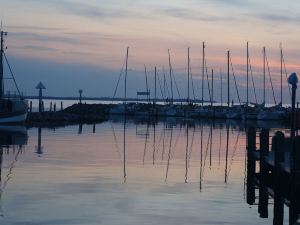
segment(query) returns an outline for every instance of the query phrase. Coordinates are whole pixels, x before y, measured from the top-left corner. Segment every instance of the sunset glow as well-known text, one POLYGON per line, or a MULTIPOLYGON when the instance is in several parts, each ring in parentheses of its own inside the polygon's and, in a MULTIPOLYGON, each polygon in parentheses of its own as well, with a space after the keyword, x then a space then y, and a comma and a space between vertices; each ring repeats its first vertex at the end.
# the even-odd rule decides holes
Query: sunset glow
MULTIPOLYGON (((4 29, 10 33, 6 43, 8 47, 7 54, 19 61, 26 59, 33 63, 37 60, 52 64, 65 64, 66 69, 70 63, 80 65, 84 68, 94 67, 98 74, 88 74, 89 80, 93 76, 97 76, 100 82, 102 74, 108 71, 112 74, 110 84, 114 83, 122 66, 126 47, 130 46, 129 66, 132 71, 136 71, 138 79, 144 79, 143 69, 145 64, 152 71, 156 65, 160 70, 168 67, 167 49, 171 49, 172 64, 175 74, 181 79, 185 79, 187 64, 187 47, 191 48, 191 65, 195 79, 201 78, 202 41, 206 43, 206 59, 208 68, 212 68, 216 71, 226 71, 226 51, 230 49, 235 71, 240 78, 241 87, 245 86, 246 48, 246 42, 249 41, 251 62, 255 79, 261 79, 262 69, 262 47, 266 45, 270 69, 277 87, 280 74, 280 53, 279 44, 282 43, 288 73, 293 71, 298 72, 300 68, 298 62, 300 56, 298 44, 299 28, 298 12, 300 8, 300 3, 296 1, 290 1, 288 5, 277 0, 270 3, 258 1, 239 1, 235 0, 225 1, 214 0, 210 1, 150 1, 109 1, 95 0, 86 2, 81 0, 47 0, 43 1, 31 0, 25 2, 20 0, 12 0, 8 2, 2 1, 0 11, 4 29)), ((100 91, 92 88, 85 94, 92 96, 111 96, 111 88, 103 87, 100 91)), ((24 75, 31 76, 35 71, 20 71, 17 64, 18 79, 24 80, 24 75)), ((23 86, 27 93, 33 93, 32 87, 23 86)), ((72 90, 66 90, 65 95, 72 95, 72 90)), ((60 71, 60 77, 65 77, 65 73, 60 71)), ((39 74, 40 79, 49 79, 39 74)), ((38 80, 32 80, 32 86, 38 80)), ((132 96, 137 90, 131 90, 132 96)), ((49 72, 50 68, 43 68, 49 72)), ((50 89, 48 94, 53 94, 50 89)))

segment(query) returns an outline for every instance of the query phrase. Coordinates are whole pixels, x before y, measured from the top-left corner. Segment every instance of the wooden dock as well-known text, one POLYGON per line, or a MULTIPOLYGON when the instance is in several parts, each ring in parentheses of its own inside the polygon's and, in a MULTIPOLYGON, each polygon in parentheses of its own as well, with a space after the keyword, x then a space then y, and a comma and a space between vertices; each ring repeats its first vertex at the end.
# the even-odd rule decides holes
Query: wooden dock
POLYGON ((258 132, 253 128, 248 128, 247 133, 247 202, 250 206, 256 204, 255 200, 258 199, 258 213, 263 219, 268 217, 269 196, 274 199, 273 209, 274 215, 273 220, 273 224, 279 225, 283 224, 284 214, 284 204, 289 207, 289 224, 292 225, 297 224, 300 212, 300 136, 290 137, 285 137, 284 133, 280 131, 276 132, 275 136, 271 137, 269 135, 270 131, 267 129, 263 129, 258 132), (258 198, 256 196, 255 189, 258 189, 258 198))

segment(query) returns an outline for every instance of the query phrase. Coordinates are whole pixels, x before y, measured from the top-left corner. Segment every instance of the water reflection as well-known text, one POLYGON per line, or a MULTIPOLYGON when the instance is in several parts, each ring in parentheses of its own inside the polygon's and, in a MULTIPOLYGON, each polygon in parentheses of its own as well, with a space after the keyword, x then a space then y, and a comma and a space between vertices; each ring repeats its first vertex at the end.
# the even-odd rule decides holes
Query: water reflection
POLYGON ((13 168, 17 165, 15 165, 18 160, 19 155, 22 153, 23 147, 27 142, 28 139, 27 132, 26 128, 21 126, 0 126, 0 216, 4 218, 4 212, 2 206, 2 196, 4 191, 7 186, 7 185, 13 174, 13 168), (4 154, 8 155, 12 154, 13 156, 13 161, 10 163, 8 171, 6 175, 3 175, 2 166, 3 168, 3 160, 4 154))
MULTIPOLYGON (((146 159, 151 156, 151 162, 154 167, 156 164, 156 158, 159 153, 161 154, 160 165, 165 165, 165 183, 168 183, 168 177, 173 158, 176 154, 176 151, 184 152, 184 164, 185 170, 184 179, 184 183, 188 183, 189 179, 190 160, 192 159, 192 155, 195 148, 200 152, 194 152, 195 156, 199 155, 200 173, 199 184, 200 192, 202 189, 202 183, 204 175, 206 169, 212 170, 213 164, 213 159, 214 155, 218 154, 218 169, 220 169, 221 162, 224 161, 224 183, 228 183, 228 178, 234 159, 236 152, 241 149, 238 148, 241 131, 244 131, 243 126, 238 126, 238 132, 233 132, 236 128, 228 122, 210 123, 209 121, 179 120, 175 118, 172 118, 161 121, 155 120, 129 120, 130 124, 135 124, 135 134, 137 138, 143 140, 142 158, 141 156, 142 165, 146 165, 146 159), (223 132, 222 133, 224 126, 226 131, 226 144, 224 147, 223 132), (221 160, 221 152, 225 152, 225 159, 221 160), (212 152, 216 147, 218 144, 218 152, 212 152), (230 137, 230 128, 232 129, 232 135, 236 137, 230 137), (185 144, 183 148, 182 143, 183 137, 185 140, 185 144), (229 151, 232 151, 232 156, 229 158, 229 151), (159 127, 159 132, 157 132, 157 127, 159 127)), ((129 118, 123 117, 123 120, 119 117, 112 122, 110 122, 115 148, 121 158, 120 147, 120 141, 116 134, 114 126, 119 123, 123 124, 123 135, 122 139, 123 153, 123 159, 122 157, 124 181, 126 181, 127 176, 126 169, 126 156, 127 142, 126 137, 128 132, 126 125, 129 118)))
POLYGON ((38 155, 42 155, 43 153, 42 138, 42 129, 39 125, 38 130, 38 144, 36 148, 36 152, 38 155))
POLYGON ((259 134, 259 152, 257 149, 256 144, 257 140, 255 131, 252 127, 248 132, 247 139, 248 137, 247 172, 247 203, 250 205, 258 204, 258 212, 261 218, 269 218, 269 205, 273 206, 273 224, 280 225, 284 224, 284 205, 289 207, 288 219, 290 224, 294 225, 298 221, 300 210, 300 198, 299 175, 299 170, 293 172, 291 167, 296 165, 290 164, 290 142, 289 138, 281 139, 273 136, 272 143, 269 143, 269 129, 262 129, 259 134), (258 161, 259 172, 256 172, 257 168, 256 162, 258 161), (258 197, 257 195, 256 189, 258 189, 258 197))
MULTIPOLYGON (((187 120, 174 118, 163 120, 132 119, 127 117, 117 117, 105 123, 88 125, 82 124, 58 129, 54 132, 40 127, 28 130, 32 137, 22 158, 24 172, 12 191, 18 190, 17 185, 22 187, 25 182, 32 190, 19 188, 18 194, 23 196, 29 193, 30 200, 22 199, 22 203, 26 214, 49 211, 55 205, 61 210, 62 218, 70 224, 74 224, 79 221, 83 224, 97 224, 100 220, 105 224, 137 224, 210 224, 238 224, 242 221, 247 224, 270 224, 270 220, 258 220, 254 209, 249 209, 243 196, 248 204, 259 204, 259 212, 261 217, 273 217, 275 221, 281 220, 283 203, 282 190, 276 189, 280 184, 274 186, 274 217, 272 211, 268 211, 268 204, 272 203, 269 191, 270 177, 269 173, 256 173, 256 160, 246 150, 246 134, 245 124, 229 121, 187 120), (72 201, 72 213, 63 213, 68 209, 64 203, 72 201), (42 158, 31 157, 36 154, 45 154, 42 158), (220 216, 214 216, 216 211, 220 212, 220 216), (108 204, 98 204, 103 200, 108 204), (85 222, 86 214, 90 219, 85 222), (254 191, 259 187, 259 193, 254 191), (43 153, 44 145, 47 150, 43 153), (138 216, 141 220, 135 220, 138 216)), ((0 158, 1 156, 0 173, 3 165, 2 159, 6 154, 1 144, 0 158)), ((44 218, 38 218, 36 224, 43 224, 48 216, 44 213, 44 218)), ((0 182, 3 185, 7 176, 3 176, 0 182)), ((6 143, 12 143, 11 138, 6 138, 6 143)), ((9 208, 15 207, 13 200, 9 208)), ((8 198, 14 198, 12 193, 8 198)), ((16 150, 14 155, 19 155, 16 150)), ((9 169, 5 169, 10 175, 9 169)))

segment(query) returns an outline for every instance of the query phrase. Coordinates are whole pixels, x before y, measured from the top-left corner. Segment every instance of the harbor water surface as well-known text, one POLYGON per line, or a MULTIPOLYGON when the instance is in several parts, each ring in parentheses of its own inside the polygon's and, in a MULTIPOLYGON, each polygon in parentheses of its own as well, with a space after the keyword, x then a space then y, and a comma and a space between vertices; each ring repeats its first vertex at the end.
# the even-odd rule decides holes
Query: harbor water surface
POLYGON ((41 224, 45 225, 72 224, 113 224, 166 224, 175 225, 184 224, 188 225, 201 224, 273 224, 273 209, 269 207, 269 218, 260 218, 257 212, 257 205, 249 206, 246 202, 246 176, 247 162, 245 130, 237 124, 197 121, 186 121, 173 119, 156 122, 144 120, 131 120, 120 117, 100 124, 70 126, 62 128, 31 128, 27 130, 28 142, 21 146, 2 146, 1 194, 0 207, 1 213, 0 224, 23 224, 30 225, 41 224))

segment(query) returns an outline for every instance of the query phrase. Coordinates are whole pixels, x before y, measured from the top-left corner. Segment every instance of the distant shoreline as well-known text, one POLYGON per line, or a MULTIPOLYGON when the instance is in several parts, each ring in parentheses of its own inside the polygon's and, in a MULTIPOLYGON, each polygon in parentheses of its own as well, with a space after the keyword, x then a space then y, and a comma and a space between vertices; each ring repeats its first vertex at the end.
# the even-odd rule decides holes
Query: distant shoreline
MULTIPOLYGON (((123 98, 119 98, 101 97, 82 97, 82 100, 93 101, 125 101, 125 99, 123 98)), ((66 97, 48 96, 43 96, 43 99, 50 100, 48 99, 55 100, 79 100, 79 97, 66 97)), ((127 98, 127 101, 136 102, 145 102, 149 101, 148 99, 144 99, 140 98, 139 99, 135 98, 127 98)), ((188 100, 186 99, 174 99, 173 102, 185 102, 188 100)), ((25 96, 26 99, 37 99, 40 97, 36 96, 25 96)), ((195 100, 189 100, 192 102, 196 103, 200 103, 203 101, 198 99, 197 99, 195 100)), ((156 101, 161 102, 165 102, 165 99, 156 99, 156 101)), ((210 103, 210 101, 204 100, 204 103, 210 103)), ((154 101, 154 99, 150 99, 150 101, 154 101)))

